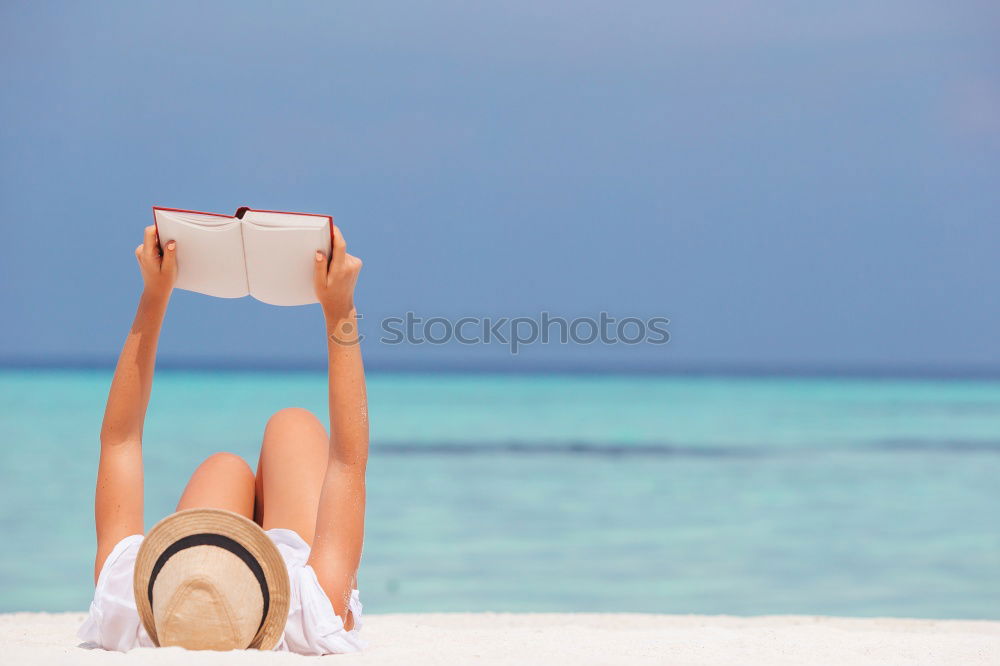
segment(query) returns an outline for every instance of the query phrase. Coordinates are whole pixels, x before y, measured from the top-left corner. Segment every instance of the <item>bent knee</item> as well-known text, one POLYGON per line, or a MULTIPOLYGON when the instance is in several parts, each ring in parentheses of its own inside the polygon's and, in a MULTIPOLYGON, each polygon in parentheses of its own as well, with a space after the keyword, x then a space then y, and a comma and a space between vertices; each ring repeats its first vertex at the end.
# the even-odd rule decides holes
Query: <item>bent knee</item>
POLYGON ((325 427, 314 414, 304 408, 286 408, 275 413, 269 420, 265 430, 262 448, 262 458, 277 455, 286 456, 293 455, 312 455, 314 452, 325 457, 328 453, 329 441, 325 427))
POLYGON ((219 452, 211 455, 202 462, 198 469, 209 469, 215 472, 219 472, 235 476, 241 476, 247 478, 252 482, 254 478, 253 471, 247 462, 240 456, 236 454, 228 452, 219 452))
POLYGON ((279 429, 314 428, 318 427, 323 428, 322 424, 316 416, 310 411, 306 409, 298 407, 290 407, 279 410, 270 417, 266 426, 268 430, 279 429))

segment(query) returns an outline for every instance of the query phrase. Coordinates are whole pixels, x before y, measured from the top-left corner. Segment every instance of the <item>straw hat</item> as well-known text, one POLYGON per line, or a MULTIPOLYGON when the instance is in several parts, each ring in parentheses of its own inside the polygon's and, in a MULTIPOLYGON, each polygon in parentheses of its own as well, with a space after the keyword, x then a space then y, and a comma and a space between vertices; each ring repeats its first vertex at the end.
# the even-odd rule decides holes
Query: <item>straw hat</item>
POLYGON ((289 578, 285 564, 276 546, 257 524, 239 514, 217 509, 192 509, 175 513, 158 522, 144 538, 138 553, 134 572, 133 587, 139 616, 152 641, 159 646, 179 646, 191 649, 225 650, 251 648, 268 650, 275 646, 283 634, 289 608, 289 578))

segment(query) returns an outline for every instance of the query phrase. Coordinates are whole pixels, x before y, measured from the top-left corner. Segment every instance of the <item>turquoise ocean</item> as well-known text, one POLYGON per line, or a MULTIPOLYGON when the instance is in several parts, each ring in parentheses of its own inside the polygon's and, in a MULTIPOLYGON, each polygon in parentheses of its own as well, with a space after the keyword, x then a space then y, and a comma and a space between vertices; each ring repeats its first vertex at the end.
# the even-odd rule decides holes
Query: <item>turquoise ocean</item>
MULTIPOLYGON (((359 582, 367 611, 619 611, 746 614, 818 614, 1000 619, 1000 381, 685 377, 596 375, 372 374, 369 381, 372 439, 366 548, 359 582)), ((92 506, 100 423, 111 372, 92 370, 0 370, 0 610, 85 610, 92 592, 93 537, 92 506)), ((220 450, 236 452, 254 464, 267 415, 285 406, 305 406, 325 418, 325 376, 307 372, 196 372, 161 370, 157 375, 145 435, 147 526, 171 511, 187 478, 203 457, 220 450)))

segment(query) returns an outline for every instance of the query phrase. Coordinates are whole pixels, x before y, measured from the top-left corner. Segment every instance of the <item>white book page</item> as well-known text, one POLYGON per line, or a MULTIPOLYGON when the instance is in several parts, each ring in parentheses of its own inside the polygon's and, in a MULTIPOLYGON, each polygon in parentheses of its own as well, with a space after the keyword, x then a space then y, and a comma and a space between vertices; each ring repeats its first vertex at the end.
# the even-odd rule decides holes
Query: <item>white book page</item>
POLYGON ((287 306, 317 303, 313 285, 313 274, 316 251, 322 251, 329 257, 331 246, 329 217, 319 216, 248 211, 243 218, 244 246, 250 295, 267 304, 287 306))
POLYGON ((244 255, 242 224, 237 218, 158 209, 154 211, 161 247, 172 240, 177 242, 178 277, 175 287, 222 298, 237 298, 246 296, 249 292, 244 255))

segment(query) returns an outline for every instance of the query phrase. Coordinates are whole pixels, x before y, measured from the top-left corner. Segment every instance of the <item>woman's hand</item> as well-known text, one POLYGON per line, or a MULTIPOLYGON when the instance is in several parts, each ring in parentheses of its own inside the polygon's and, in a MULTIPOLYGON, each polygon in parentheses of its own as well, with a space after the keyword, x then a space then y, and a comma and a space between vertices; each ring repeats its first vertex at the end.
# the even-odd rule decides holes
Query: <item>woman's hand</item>
POLYGON ((315 253, 314 286, 317 298, 321 305, 328 323, 334 324, 343 320, 352 319, 355 314, 353 296, 355 287, 362 264, 360 258, 347 254, 345 240, 339 228, 334 226, 333 231, 334 235, 332 251, 332 256, 328 263, 326 256, 321 252, 315 253))
POLYGON ((172 291, 177 275, 176 250, 176 241, 170 241, 161 253, 157 238, 155 226, 147 226, 144 231, 144 243, 136 248, 135 254, 138 261, 144 284, 144 295, 160 298, 168 298, 172 291))

